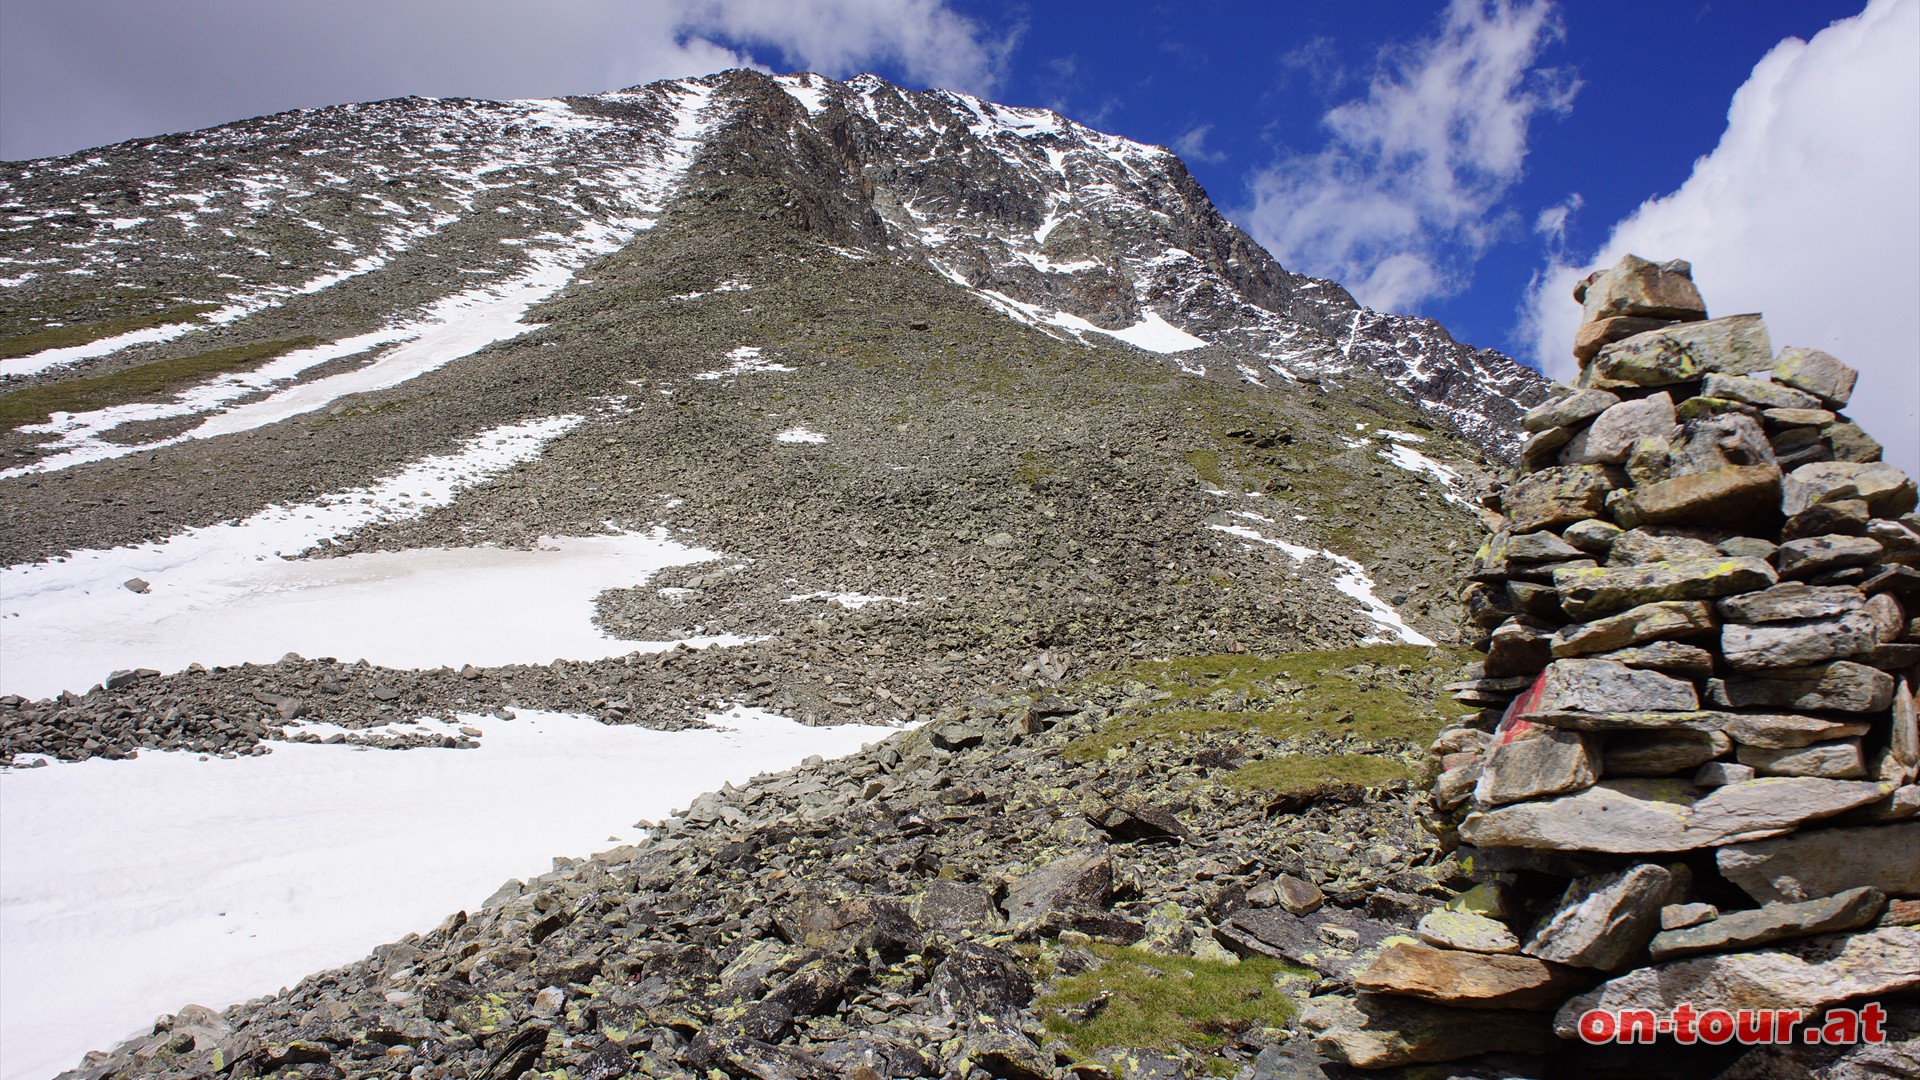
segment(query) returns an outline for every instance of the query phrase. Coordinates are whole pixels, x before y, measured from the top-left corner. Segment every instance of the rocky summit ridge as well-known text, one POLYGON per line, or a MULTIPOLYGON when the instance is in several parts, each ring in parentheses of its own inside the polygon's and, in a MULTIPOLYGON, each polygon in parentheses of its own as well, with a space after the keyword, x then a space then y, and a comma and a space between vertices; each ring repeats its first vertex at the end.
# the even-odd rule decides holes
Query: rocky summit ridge
MULTIPOLYGON (((236 756, 321 737, 397 753, 422 742, 407 719, 556 707, 617 724, 683 728, 728 705, 759 706, 806 721, 914 724, 863 751, 704 795, 637 844, 557 864, 350 964, 224 1011, 188 1005, 67 1074, 80 1077, 1011 1078, 1342 1075, 1347 1033, 1392 1051, 1372 1067, 1457 1059, 1456 1076, 1573 1075, 1545 1011, 1589 984, 1531 957, 1495 960, 1536 981, 1470 1012, 1410 993, 1409 935, 1472 955, 1513 953, 1485 918, 1489 870, 1458 849, 1463 789, 1491 774, 1487 817, 1546 793, 1508 791, 1487 732, 1527 664, 1555 659, 1548 607, 1589 622, 1609 601, 1541 572, 1599 525, 1517 529, 1528 482, 1488 494, 1503 462, 1569 481, 1537 498, 1597 518, 1726 449, 1709 437, 1642 450, 1646 487, 1620 482, 1606 433, 1666 419, 1649 389, 1560 388, 1427 322, 1365 310, 1337 285, 1289 273, 1221 217, 1175 156, 1036 111, 859 79, 731 73, 535 103, 413 99, 303 111, 0 168, 0 454, 8 588, 54 574, 66 552, 166 540, 206 525, 369 510, 284 552, 298 558, 657 531, 714 553, 598 596, 597 624, 635 647, 617 659, 406 669, 328 657, 108 673, 52 697, 0 697, 0 756, 19 765, 167 749, 236 756), (506 448, 439 492, 382 486, 484 447, 506 448), (1599 391, 1630 407, 1604 426, 1570 404, 1599 391), (1503 524, 1505 562, 1475 549, 1503 524)), ((1778 470, 1871 451, 1836 413, 1762 418, 1778 470)), ((1508 934, 1587 860, 1506 873, 1508 934)), ((1852 929, 1897 910, 1881 889, 1803 922, 1852 929)), ((1600 1059, 1644 1075, 1714 1076, 1726 1059, 1600 1059)), ((1787 569, 1743 548, 1744 591, 1787 569)), ((1604 371, 1649 327, 1615 323, 1604 371)), ((1807 741, 1881 749, 1845 723, 1807 741)), ((1749 692, 1715 667, 1707 694, 1749 692)), ((1598 781, 1613 747, 1582 744, 1598 781)), ((1708 676, 1654 642, 1657 663, 1708 676)), ((1686 364, 1656 348, 1634 370, 1686 364)), ((1725 727, 1669 740, 1715 747, 1725 727)), ((1596 314, 1673 321, 1671 309, 1596 314)))

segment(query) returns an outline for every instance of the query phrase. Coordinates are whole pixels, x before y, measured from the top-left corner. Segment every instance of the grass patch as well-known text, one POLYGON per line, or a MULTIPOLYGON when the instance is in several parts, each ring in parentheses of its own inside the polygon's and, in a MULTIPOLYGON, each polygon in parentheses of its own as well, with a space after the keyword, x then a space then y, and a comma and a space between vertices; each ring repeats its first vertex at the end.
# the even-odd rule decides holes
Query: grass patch
POLYGON ((1212 488, 1221 489, 1225 487, 1225 476, 1222 469, 1220 455, 1217 451, 1209 449, 1187 451, 1183 456, 1196 471, 1201 479, 1212 488))
POLYGON ((1025 486, 1034 487, 1058 472, 1058 468, 1047 462, 1044 454, 1034 451, 1025 451, 1020 456, 1020 463, 1015 470, 1016 479, 1025 486))
POLYGON ((183 387, 206 376, 248 368, 292 350, 315 343, 316 337, 299 337, 230 347, 168 360, 157 361, 111 373, 81 377, 15 391, 0 396, 0 430, 46 422, 54 412, 77 412, 148 399, 155 395, 183 387))
POLYGON ((1294 1011, 1290 999, 1273 985, 1276 976, 1299 972, 1281 961, 1250 957, 1237 964, 1153 955, 1123 947, 1096 945, 1091 948, 1108 962, 1099 968, 1058 981, 1040 1002, 1048 1029, 1062 1036, 1076 1054, 1090 1056, 1109 1049, 1210 1051, 1224 1045, 1238 1033, 1256 1025, 1281 1026, 1294 1011), (1087 1023, 1074 1023, 1054 1012, 1054 1007, 1080 1005, 1103 998, 1105 1002, 1087 1023))
POLYGON ((1172 740, 1218 732, 1256 733, 1276 740, 1318 732, 1355 735, 1367 739, 1399 738, 1418 742, 1432 739, 1444 722, 1430 695, 1411 692, 1390 674, 1405 669, 1416 673, 1449 670, 1461 661, 1452 651, 1408 645, 1385 645, 1279 655, 1220 654, 1144 663, 1104 679, 1141 684, 1166 696, 1143 707, 1120 710, 1098 731, 1068 743, 1064 753, 1078 760, 1097 759, 1113 748, 1147 740, 1172 740))
POLYGON ((0 339, 0 359, 18 358, 50 349, 82 345, 108 337, 157 326, 190 321, 219 308, 213 304, 185 304, 147 313, 47 329, 0 339))
POLYGON ((1225 778, 1227 785, 1245 790, 1277 796, 1306 793, 1328 783, 1347 783, 1373 787, 1412 776, 1404 762, 1388 756, 1368 754, 1342 754, 1329 756, 1290 755, 1258 761, 1237 769, 1225 778))

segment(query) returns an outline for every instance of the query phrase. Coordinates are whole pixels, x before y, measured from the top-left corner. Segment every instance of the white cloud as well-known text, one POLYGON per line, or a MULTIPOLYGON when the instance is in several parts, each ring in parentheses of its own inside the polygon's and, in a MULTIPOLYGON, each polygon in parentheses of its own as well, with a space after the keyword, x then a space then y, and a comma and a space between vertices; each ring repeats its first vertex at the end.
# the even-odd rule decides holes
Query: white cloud
POLYGON ((1365 95, 1328 111, 1323 121, 1332 138, 1319 153, 1294 155, 1257 174, 1251 182, 1255 205, 1243 215, 1252 233, 1289 269, 1339 280, 1371 307, 1398 311, 1462 288, 1472 264, 1507 221, 1497 208, 1522 171, 1529 123, 1536 114, 1567 112, 1577 85, 1567 73, 1535 66, 1541 50, 1562 35, 1551 0, 1453 0, 1436 38, 1388 53, 1365 95))
POLYGON ((682 27, 744 44, 773 47, 799 66, 836 76, 851 74, 876 61, 892 62, 926 84, 975 92, 989 92, 997 82, 1002 63, 1018 37, 1017 27, 998 39, 990 38, 981 25, 947 7, 945 0, 674 0, 682 27))
POLYGON ((1535 280, 1522 319, 1533 360, 1554 377, 1574 374, 1570 346, 1580 312, 1570 293, 1577 279, 1629 252, 1657 260, 1683 258, 1693 263, 1695 279, 1714 314, 1762 311, 1775 344, 1818 346, 1862 370, 1851 414, 1887 446, 1887 458, 1920 473, 1920 186, 1920 0, 1873 0, 1861 15, 1834 23, 1807 42, 1787 38, 1765 56, 1733 98, 1722 140, 1677 191, 1649 200, 1618 224, 1593 258, 1577 266, 1556 259, 1535 280))
POLYGON ((1226 160, 1227 156, 1225 152, 1208 149, 1205 142, 1213 129, 1214 124, 1203 124, 1187 130, 1175 139, 1171 148, 1185 160, 1215 163, 1226 160))

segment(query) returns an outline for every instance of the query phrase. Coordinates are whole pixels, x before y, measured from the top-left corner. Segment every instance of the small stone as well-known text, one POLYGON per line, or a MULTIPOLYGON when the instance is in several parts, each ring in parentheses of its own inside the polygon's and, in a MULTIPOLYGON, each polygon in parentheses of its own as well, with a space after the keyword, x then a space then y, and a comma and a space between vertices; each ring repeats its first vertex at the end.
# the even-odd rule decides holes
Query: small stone
POLYGON ((1835 422, 1837 418, 1833 412, 1824 409, 1770 408, 1762 411, 1762 419, 1772 428, 1806 427, 1823 428, 1835 422))
POLYGON ((1727 662, 1736 670, 1750 672, 1781 668, 1797 668, 1853 656, 1870 651, 1878 645, 1877 626, 1863 610, 1830 618, 1752 625, 1729 622, 1721 629, 1721 651, 1727 662))
POLYGON ((1722 541, 1717 546, 1721 553, 1734 557, 1749 557, 1770 561, 1777 552, 1777 544, 1755 537, 1735 536, 1722 541))
POLYGON ((1524 615, 1507 619, 1494 629, 1489 642, 1486 669, 1488 676, 1531 675, 1545 668, 1552 658, 1552 637, 1544 624, 1524 615))
POLYGON ((139 671, 134 669, 120 669, 112 672, 103 680, 102 687, 108 691, 116 691, 137 682, 140 677, 139 671))
POLYGON ((1902 677, 1897 686, 1891 707, 1889 742, 1888 746, 1890 757, 1911 770, 1920 763, 1920 708, 1916 707, 1912 677, 1902 677))
POLYGON ((1763 561, 1745 557, 1660 562, 1638 566, 1555 570, 1552 577, 1567 616, 1580 620, 1596 619, 1647 603, 1675 600, 1709 599, 1766 588, 1778 581, 1774 569, 1763 561))
POLYGON ((1835 409, 1844 408, 1849 401, 1859 372, 1820 350, 1798 347, 1783 348, 1770 373, 1776 382, 1804 391, 1817 397, 1825 404, 1835 409))
POLYGON ((1507 543, 1505 553, 1510 562, 1523 563, 1551 563, 1586 558, 1585 553, 1561 539, 1558 535, 1544 530, 1512 536, 1507 543))
POLYGON ((1660 930, 1675 930, 1698 925, 1718 917, 1719 911, 1716 906, 1708 903, 1685 903, 1681 904, 1670 904, 1660 909, 1660 930))
POLYGON ((1816 1015, 1827 1006, 1852 999, 1875 998, 1920 987, 1920 929, 1889 927, 1867 932, 1802 939, 1744 953, 1715 954, 1667 962, 1629 972, 1569 1000, 1555 1016, 1554 1029, 1564 1040, 1577 1038, 1579 1019, 1592 1010, 1644 1009, 1665 1017, 1682 1003, 1734 1003, 1749 1009, 1797 1009, 1804 1015, 1816 1015))
POLYGON ((1360 990, 1392 994, 1476 1009, 1550 1010, 1558 1007, 1570 994, 1588 985, 1578 974, 1536 958, 1434 948, 1423 943, 1397 942, 1387 945, 1373 962, 1354 976, 1354 985, 1360 990))
POLYGON ((1885 906, 1885 895, 1873 888, 1854 888, 1830 897, 1795 903, 1771 903, 1758 910, 1729 913, 1702 925, 1663 931, 1653 937, 1649 951, 1656 962, 1703 953, 1742 950, 1774 942, 1858 928, 1874 921, 1885 906))
POLYGON ((1772 348, 1763 319, 1755 313, 1697 322, 1684 323, 1636 335, 1603 347, 1581 373, 1581 386, 1605 389, 1666 386, 1697 381, 1709 373, 1742 374, 1765 370, 1772 364, 1772 348))
POLYGON ((1274 879, 1273 884, 1276 905, 1295 915, 1305 915, 1318 910, 1323 906, 1325 899, 1323 892, 1314 884, 1296 876, 1283 873, 1274 879))
POLYGON ((137 577, 126 580, 123 584, 129 590, 137 594, 147 594, 151 589, 150 583, 143 579, 137 577))
POLYGON ((1810 586, 1801 582, 1785 582, 1763 590, 1717 600, 1715 607, 1721 617, 1731 622, 1757 624, 1827 618, 1864 610, 1866 600, 1858 589, 1846 586, 1810 586))
POLYGON ((1781 472, 1774 464, 1735 464, 1648 483, 1607 500, 1607 508, 1621 525, 1742 522, 1763 519, 1773 513, 1780 497, 1781 472))
POLYGON ((1842 567, 1863 566, 1878 561, 1883 551, 1879 542, 1869 538, 1840 535, 1827 535, 1788 540, 1780 545, 1776 563, 1782 578, 1804 578, 1842 567))
POLYGON ((1710 677, 1714 669, 1714 655, 1702 647, 1671 641, 1658 641, 1650 644, 1631 647, 1598 655, 1596 659, 1608 660, 1634 667, 1657 671, 1680 678, 1702 680, 1710 677))
POLYGON ((1870 509, 1864 500, 1851 499, 1815 504, 1788 518, 1782 530, 1782 540, 1793 540, 1830 534, 1857 536, 1863 534, 1872 518, 1870 509))
POLYGON ((1547 402, 1528 411, 1521 419, 1522 430, 1535 433, 1555 428, 1570 428, 1590 420, 1621 400, 1618 396, 1608 391, 1587 389, 1547 402))
POLYGON ((1881 644, 1894 644, 1905 631, 1906 621, 1905 611, 1898 600, 1891 594, 1881 593, 1868 598, 1865 611, 1873 620, 1878 630, 1878 639, 1881 644))
POLYGON ((564 1007, 566 999, 566 991, 558 987, 550 986, 544 988, 534 995, 532 1011, 536 1017, 547 1018, 557 1016, 564 1007))
POLYGON ((1890 895, 1920 896, 1920 821, 1867 827, 1808 830, 1774 839, 1724 847, 1715 852, 1719 873, 1761 904, 1815 899, 1866 885, 1890 895))
POLYGON ((1423 941, 1436 947, 1494 954, 1514 954, 1520 951, 1520 941, 1504 923, 1485 917, 1458 911, 1438 910, 1423 915, 1414 932, 1423 941))
POLYGON ((1655 640, 1692 637, 1712 633, 1718 626, 1706 601, 1655 601, 1602 619, 1565 627, 1553 635, 1549 646, 1555 658, 1570 658, 1617 650, 1655 640))
POLYGON ((1594 556, 1605 556, 1615 540, 1624 531, 1618 526, 1600 519, 1587 519, 1568 526, 1563 533, 1563 539, 1580 550, 1594 556))
POLYGON ((1799 777, 1816 777, 1839 780, 1864 779, 1867 775, 1861 742, 1857 738, 1796 748, 1773 749, 1741 746, 1737 754, 1737 761, 1752 767, 1762 776, 1799 777))
POLYGON ((1700 767, 1692 779, 1693 785, 1703 788, 1715 788, 1754 780, 1758 774, 1751 767, 1731 762, 1719 761, 1710 761, 1700 767))
POLYGON ((1821 433, 1835 461, 1867 463, 1881 461, 1885 448, 1855 422, 1843 421, 1826 426, 1821 433))

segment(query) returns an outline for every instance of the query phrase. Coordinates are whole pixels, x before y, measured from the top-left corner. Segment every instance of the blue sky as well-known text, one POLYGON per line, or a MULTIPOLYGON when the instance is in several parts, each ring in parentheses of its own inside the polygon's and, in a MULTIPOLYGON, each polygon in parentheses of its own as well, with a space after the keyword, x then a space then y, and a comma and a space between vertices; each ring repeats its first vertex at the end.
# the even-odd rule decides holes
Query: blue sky
POLYGON ((283 109, 411 94, 522 97, 588 92, 743 64, 840 76, 868 69, 910 86, 952 86, 1013 104, 1048 106, 1101 129, 1178 149, 1220 206, 1291 269, 1341 281, 1370 306, 1436 317, 1464 342, 1497 348, 1562 378, 1571 374, 1572 280, 1624 252, 1689 259, 1714 311, 1766 311, 1779 341, 1827 348, 1866 372, 1859 415, 1910 471, 1920 463, 1920 0, 1288 0, 1268 3, 906 0, 350 0, 295 5, 233 0, 0 0, 0 157, 34 156, 283 109))

